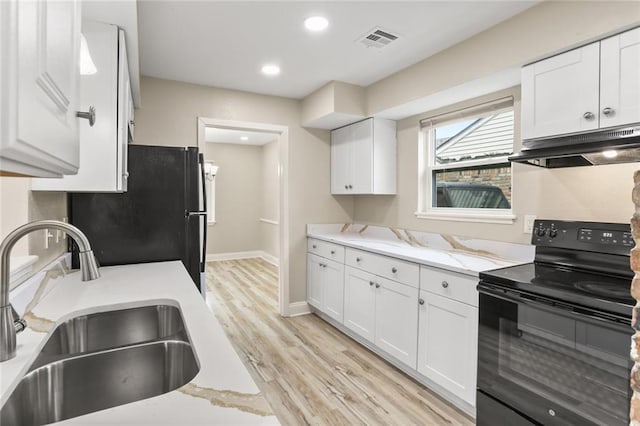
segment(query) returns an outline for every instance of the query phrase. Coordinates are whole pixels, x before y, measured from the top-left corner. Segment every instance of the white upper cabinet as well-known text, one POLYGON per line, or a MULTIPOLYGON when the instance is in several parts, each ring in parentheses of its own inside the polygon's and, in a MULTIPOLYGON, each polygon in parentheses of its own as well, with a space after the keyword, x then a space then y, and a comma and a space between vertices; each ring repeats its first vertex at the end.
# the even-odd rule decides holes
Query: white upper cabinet
POLYGON ((331 131, 331 194, 396 194, 396 121, 377 118, 371 118, 331 131))
POLYGON ((79 165, 78 104, 80 32, 80 1, 26 1, 8 0, 0 3, 0 172, 7 175, 14 174, 32 176, 57 176, 76 173, 79 165))
POLYGON ((33 179, 32 190, 87 192, 123 192, 127 190, 127 147, 130 132, 131 92, 124 36, 124 32, 114 25, 90 21, 83 21, 82 28, 92 59, 97 69, 96 73, 80 76, 80 107, 84 110, 94 107, 96 111, 96 122, 91 127, 86 119, 79 123, 80 131, 80 167, 77 174, 72 176, 65 176, 61 179, 33 179))
POLYGON ((640 28, 635 29, 601 41, 601 50, 600 127, 609 127, 640 122, 640 28))
POLYGON ((601 41, 522 67, 522 139, 528 139, 582 132, 640 122, 640 27, 601 41))

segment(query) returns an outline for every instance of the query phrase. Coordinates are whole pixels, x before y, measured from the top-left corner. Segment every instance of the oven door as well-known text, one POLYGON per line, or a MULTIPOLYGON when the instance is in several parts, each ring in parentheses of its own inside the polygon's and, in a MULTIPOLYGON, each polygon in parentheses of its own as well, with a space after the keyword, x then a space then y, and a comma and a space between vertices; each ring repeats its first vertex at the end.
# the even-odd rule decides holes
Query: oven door
MULTIPOLYGON (((531 420, 546 425, 628 425, 630 396, 629 375, 631 364, 629 354, 632 331, 628 318, 621 318, 527 294, 504 289, 481 281, 479 287, 478 399, 487 400, 487 394, 492 401, 506 405, 505 412, 513 410, 531 420)), ((478 425, 488 424, 483 417, 483 408, 478 406, 478 425)))

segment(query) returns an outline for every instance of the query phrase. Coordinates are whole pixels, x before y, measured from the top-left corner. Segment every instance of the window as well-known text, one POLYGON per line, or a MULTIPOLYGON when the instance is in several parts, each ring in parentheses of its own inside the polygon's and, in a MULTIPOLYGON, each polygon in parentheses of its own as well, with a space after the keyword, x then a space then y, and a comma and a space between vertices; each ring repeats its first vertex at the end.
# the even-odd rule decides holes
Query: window
POLYGON ((212 162, 204 162, 205 172, 205 186, 207 201, 206 211, 207 210, 208 223, 216 223, 215 214, 215 178, 218 171, 218 167, 212 162))
POLYGON ((507 157, 513 153, 514 129, 513 99, 509 97, 485 104, 420 121, 422 129, 419 196, 418 217, 428 218, 462 220, 472 220, 503 223, 511 223, 514 218, 511 209, 512 193, 511 167, 507 157))

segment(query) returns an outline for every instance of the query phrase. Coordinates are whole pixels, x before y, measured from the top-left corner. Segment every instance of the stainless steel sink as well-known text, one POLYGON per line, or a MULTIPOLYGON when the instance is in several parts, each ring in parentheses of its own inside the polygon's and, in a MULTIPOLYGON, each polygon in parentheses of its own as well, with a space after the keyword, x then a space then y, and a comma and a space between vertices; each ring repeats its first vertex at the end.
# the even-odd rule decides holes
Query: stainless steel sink
POLYGON ((166 338, 173 338, 187 342, 187 337, 181 313, 177 307, 170 305, 151 305, 133 308, 101 312, 75 317, 59 325, 47 341, 36 360, 31 367, 32 370, 46 364, 71 355, 92 352, 109 349, 166 338))
POLYGON ((93 314, 75 318, 60 325, 49 338, 39 356, 0 410, 0 425, 41 425, 74 417, 163 394, 176 389, 192 380, 200 369, 185 329, 179 309, 168 305, 155 305, 145 307, 93 314))

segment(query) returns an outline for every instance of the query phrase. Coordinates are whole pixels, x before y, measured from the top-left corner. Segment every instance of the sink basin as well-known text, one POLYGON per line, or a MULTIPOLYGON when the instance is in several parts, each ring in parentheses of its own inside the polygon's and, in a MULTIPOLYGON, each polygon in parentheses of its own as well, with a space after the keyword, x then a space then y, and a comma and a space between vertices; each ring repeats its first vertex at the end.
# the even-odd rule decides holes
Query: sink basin
POLYGON ((101 312, 75 317, 59 325, 47 341, 30 370, 65 357, 69 355, 92 352, 146 342, 164 338, 175 338, 183 341, 187 340, 185 328, 179 308, 169 305, 151 305, 133 308, 101 312))
POLYGON ((42 425, 141 400, 172 391, 191 381, 199 371, 199 366, 188 336, 179 308, 168 305, 154 305, 136 308, 103 312, 76 317, 59 325, 49 338, 38 356, 0 411, 0 425, 42 425))

